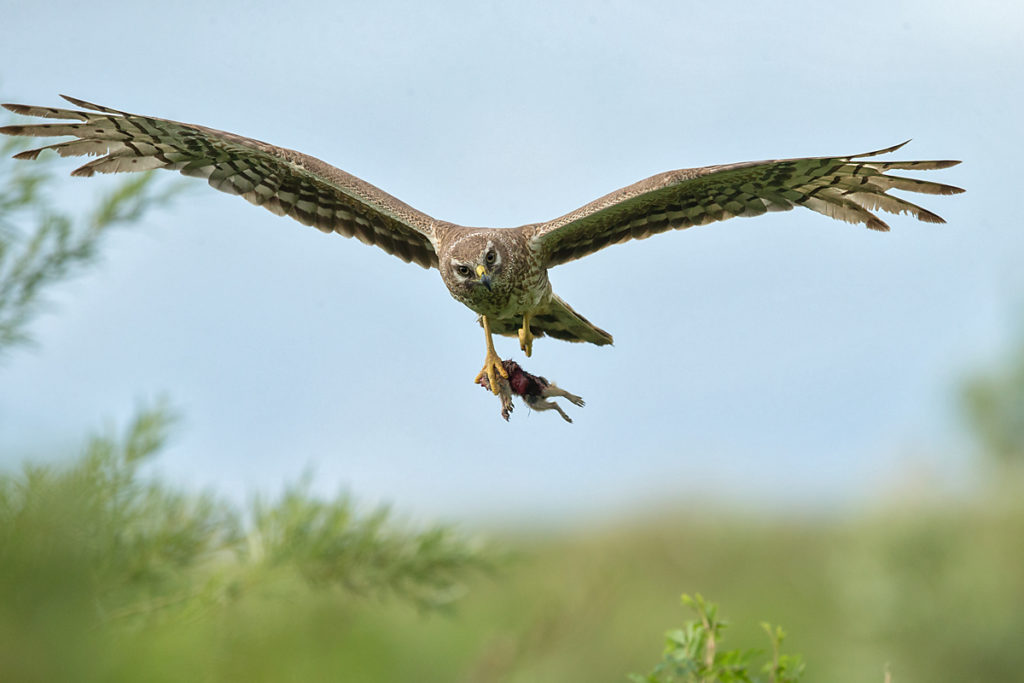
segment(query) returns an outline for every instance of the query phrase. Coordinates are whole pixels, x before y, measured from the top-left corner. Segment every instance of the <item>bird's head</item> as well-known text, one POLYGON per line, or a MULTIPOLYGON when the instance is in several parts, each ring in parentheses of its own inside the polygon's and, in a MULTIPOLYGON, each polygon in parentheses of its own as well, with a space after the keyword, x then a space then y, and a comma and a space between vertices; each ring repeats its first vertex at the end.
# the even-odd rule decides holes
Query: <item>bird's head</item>
POLYGON ((460 299, 472 302, 492 299, 495 292, 504 289, 504 279, 503 246, 487 236, 481 235, 474 238, 468 238, 455 243, 440 263, 445 280, 453 294, 460 299))

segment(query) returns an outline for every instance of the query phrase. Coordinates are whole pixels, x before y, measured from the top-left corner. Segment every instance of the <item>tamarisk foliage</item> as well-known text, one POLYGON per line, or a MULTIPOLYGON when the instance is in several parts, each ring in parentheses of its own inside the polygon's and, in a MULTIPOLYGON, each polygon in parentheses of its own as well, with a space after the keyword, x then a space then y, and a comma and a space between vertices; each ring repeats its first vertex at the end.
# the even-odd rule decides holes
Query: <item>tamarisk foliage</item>
POLYGON ((144 476, 141 471, 165 445, 174 417, 163 402, 141 409, 122 434, 99 434, 89 438, 78 458, 65 465, 25 464, 20 472, 0 474, 0 670, 17 675, 9 680, 82 680, 82 671, 125 665, 125 653, 106 639, 132 634, 139 637, 190 623, 212 623, 239 603, 273 603, 286 610, 290 597, 320 595, 322 600, 366 596, 400 599, 422 610, 448 607, 465 592, 465 582, 472 574, 495 568, 497 556, 444 526, 410 531, 395 523, 386 508, 360 513, 347 495, 324 501, 311 496, 303 486, 294 486, 275 500, 256 502, 249 510, 207 494, 186 493, 144 476))
POLYGON ((25 164, 8 159, 23 143, 13 138, 0 144, 0 352, 31 341, 27 328, 43 308, 45 292, 53 286, 82 272, 97 261, 104 238, 112 228, 137 223, 147 210, 167 204, 186 186, 182 183, 160 183, 152 173, 139 174, 117 184, 79 218, 56 209, 49 197, 56 179, 55 172, 44 157, 43 163, 25 164))

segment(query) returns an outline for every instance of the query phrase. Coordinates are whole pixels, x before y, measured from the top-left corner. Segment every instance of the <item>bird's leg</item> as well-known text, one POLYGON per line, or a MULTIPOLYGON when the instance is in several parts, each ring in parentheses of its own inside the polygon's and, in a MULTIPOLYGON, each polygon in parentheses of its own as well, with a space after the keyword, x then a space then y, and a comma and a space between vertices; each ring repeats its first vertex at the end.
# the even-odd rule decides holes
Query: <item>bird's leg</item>
POLYGON ((530 314, 526 313, 523 317, 523 323, 522 327, 518 332, 521 348, 527 357, 532 356, 532 342, 534 338, 530 329, 530 314))
POLYGON ((492 336, 487 315, 482 315, 481 320, 485 333, 486 345, 487 349, 483 368, 474 380, 474 383, 479 383, 480 379, 486 374, 490 388, 495 395, 499 394, 500 389, 495 371, 502 377, 508 379, 508 374, 503 366, 502 361, 496 352, 493 345, 492 336))

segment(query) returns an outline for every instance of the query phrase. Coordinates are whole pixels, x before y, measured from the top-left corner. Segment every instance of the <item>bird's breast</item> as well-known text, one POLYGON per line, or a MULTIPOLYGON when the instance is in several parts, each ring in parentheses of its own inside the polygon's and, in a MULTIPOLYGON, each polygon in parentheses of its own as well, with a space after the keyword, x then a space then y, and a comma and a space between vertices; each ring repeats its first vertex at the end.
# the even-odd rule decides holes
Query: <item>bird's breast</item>
POLYGON ((523 314, 532 312, 547 303, 551 296, 551 289, 545 273, 538 275, 530 273, 523 276, 506 279, 489 289, 479 286, 467 290, 462 288, 449 286, 449 290, 453 297, 478 314, 497 319, 521 318, 523 314))

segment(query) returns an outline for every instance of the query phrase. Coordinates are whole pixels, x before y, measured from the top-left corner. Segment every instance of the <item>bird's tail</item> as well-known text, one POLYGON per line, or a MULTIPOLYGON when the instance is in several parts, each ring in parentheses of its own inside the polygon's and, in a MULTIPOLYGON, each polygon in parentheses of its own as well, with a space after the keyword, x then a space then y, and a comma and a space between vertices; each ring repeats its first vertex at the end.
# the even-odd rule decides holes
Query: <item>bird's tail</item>
MULTIPOLYGON (((535 337, 548 336, 569 342, 587 342, 599 345, 607 345, 613 342, 612 335, 594 325, 574 310, 558 296, 553 295, 547 307, 531 316, 530 327, 535 337)), ((522 320, 494 320, 489 318, 491 328, 494 333, 506 336, 516 337, 522 320)))

